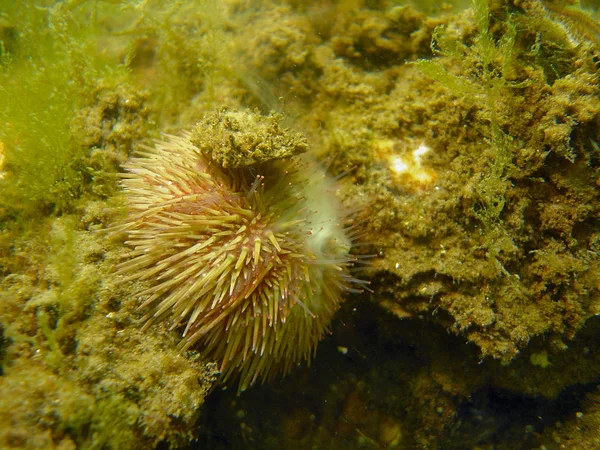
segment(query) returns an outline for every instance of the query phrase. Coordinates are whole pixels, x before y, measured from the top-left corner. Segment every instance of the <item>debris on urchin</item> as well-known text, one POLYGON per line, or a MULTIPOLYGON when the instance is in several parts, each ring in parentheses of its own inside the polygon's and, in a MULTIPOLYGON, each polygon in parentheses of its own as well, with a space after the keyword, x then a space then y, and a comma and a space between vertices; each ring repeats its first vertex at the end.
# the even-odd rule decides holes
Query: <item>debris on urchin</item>
POLYGON ((298 155, 308 151, 308 144, 305 136, 280 127, 281 115, 272 112, 269 116, 263 116, 259 114, 221 108, 218 112, 206 115, 193 131, 191 141, 200 151, 204 155, 225 168, 239 168, 298 155))
MULTIPOLYGON (((240 391, 257 380, 263 381, 278 373, 286 373, 298 362, 310 360, 344 294, 356 280, 348 273, 350 241, 343 228, 332 184, 316 166, 300 158, 277 158, 227 169, 207 155, 205 138, 215 149, 221 144, 204 132, 212 120, 205 120, 196 127, 191 143, 190 134, 180 137, 168 136, 127 163, 123 183, 130 212, 121 227, 127 234, 126 244, 132 248, 118 268, 131 279, 150 280, 151 287, 140 293, 148 310, 146 326, 160 319, 170 320, 173 328, 182 328, 181 349, 196 348, 219 363, 224 380, 240 373, 240 391)), ((244 130, 265 142, 274 141, 269 129, 278 133, 277 139, 298 142, 298 137, 283 136, 279 126, 244 130)), ((253 112, 236 112, 236 117, 248 116, 244 123, 261 122, 253 112)))

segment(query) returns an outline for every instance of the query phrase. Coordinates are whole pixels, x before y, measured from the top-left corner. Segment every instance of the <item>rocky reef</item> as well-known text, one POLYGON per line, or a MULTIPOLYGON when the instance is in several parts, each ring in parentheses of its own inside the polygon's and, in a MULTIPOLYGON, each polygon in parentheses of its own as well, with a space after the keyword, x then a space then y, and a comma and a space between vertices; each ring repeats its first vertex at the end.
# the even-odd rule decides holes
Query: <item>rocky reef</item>
MULTIPOLYGON (((600 95, 598 3, 528 0, 456 2, 332 1, 117 2, 120 15, 114 15, 115 2, 31 2, 4 2, 0 25, 0 97, 8 99, 0 111, 0 390, 13 393, 0 399, 0 446, 8 448, 150 448, 154 446, 223 448, 584 449, 597 444, 600 311, 600 95), (162 133, 175 133, 207 121, 215 111, 253 111, 305 135, 298 153, 307 149, 339 182, 338 197, 351 216, 358 263, 356 278, 370 281, 369 290, 351 294, 333 319, 332 334, 322 342, 311 367, 296 367, 287 377, 242 392, 215 385, 216 367, 198 348, 181 353, 176 348, 181 330, 158 324, 142 332, 144 281, 125 281, 114 269, 127 250, 120 237, 105 231, 119 219, 123 200, 118 181, 126 160, 162 133)), ((224 148, 208 150, 234 166, 224 148)), ((248 166, 263 154, 250 145, 248 166)), ((278 157, 279 142, 273 142, 268 151, 278 157)))

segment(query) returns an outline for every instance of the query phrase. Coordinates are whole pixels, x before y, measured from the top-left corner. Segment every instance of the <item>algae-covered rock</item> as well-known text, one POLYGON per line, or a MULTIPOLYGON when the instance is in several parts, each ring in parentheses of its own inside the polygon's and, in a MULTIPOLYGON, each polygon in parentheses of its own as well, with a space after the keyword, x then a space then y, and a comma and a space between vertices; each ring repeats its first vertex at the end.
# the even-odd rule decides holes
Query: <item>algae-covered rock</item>
MULTIPOLYGON (((144 334, 136 323, 140 318, 135 302, 125 301, 132 286, 121 283, 113 268, 118 258, 114 245, 109 245, 102 234, 83 229, 73 216, 49 220, 36 229, 37 237, 17 242, 16 246, 27 245, 29 253, 22 256, 28 270, 21 275, 15 273, 4 278, 0 284, 0 319, 2 324, 3 352, 0 390, 12 393, 0 398, 0 447, 5 448, 66 448, 67 443, 73 447, 150 448, 161 442, 182 445, 194 436, 193 427, 205 397, 216 377, 214 365, 197 356, 183 356, 176 349, 176 341, 164 330, 144 334)), ((97 215, 105 213, 91 206, 84 216, 86 221, 103 220, 97 215)))
POLYGON ((301 134, 280 127, 282 116, 278 114, 272 113, 268 116, 262 116, 258 112, 229 110, 225 108, 214 113, 208 114, 196 125, 192 133, 191 142, 208 158, 225 168, 239 168, 302 154, 308 150, 308 144, 306 138, 301 134))
POLYGON ((393 70, 384 65, 378 72, 358 68, 351 57, 322 59, 324 82, 311 112, 315 122, 328 124, 333 133, 323 136, 322 145, 337 153, 338 171, 356 166, 343 193, 351 203, 359 202, 372 252, 378 254, 369 270, 374 278, 375 301, 400 316, 425 317, 476 344, 482 354, 509 364, 535 336, 547 335, 568 342, 598 310, 598 258, 595 248, 599 202, 596 160, 600 117, 599 88, 594 62, 585 46, 572 47, 568 33, 553 21, 541 4, 532 1, 504 7, 477 1, 475 10, 445 17, 432 36, 434 54, 415 64, 398 63, 393 70), (537 36, 560 70, 550 71, 530 49, 537 36))

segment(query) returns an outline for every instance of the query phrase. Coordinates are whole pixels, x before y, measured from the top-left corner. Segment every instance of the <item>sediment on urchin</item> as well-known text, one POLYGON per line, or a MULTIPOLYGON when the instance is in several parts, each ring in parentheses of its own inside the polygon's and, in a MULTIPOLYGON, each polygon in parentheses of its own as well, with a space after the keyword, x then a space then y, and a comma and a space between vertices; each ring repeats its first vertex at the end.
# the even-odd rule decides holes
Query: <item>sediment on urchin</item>
POLYGON ((182 328, 181 350, 196 349, 218 362, 224 380, 240 375, 240 391, 257 380, 264 381, 279 373, 286 373, 298 362, 310 360, 344 294, 356 280, 348 274, 350 242, 340 224, 339 209, 330 184, 317 166, 298 158, 276 160, 241 168, 225 169, 201 153, 186 136, 180 137, 168 136, 128 162, 122 183, 129 211, 120 227, 126 234, 126 244, 132 248, 117 269, 129 279, 149 280, 151 287, 139 293, 147 310, 145 328, 160 319, 170 320, 172 329, 182 328))

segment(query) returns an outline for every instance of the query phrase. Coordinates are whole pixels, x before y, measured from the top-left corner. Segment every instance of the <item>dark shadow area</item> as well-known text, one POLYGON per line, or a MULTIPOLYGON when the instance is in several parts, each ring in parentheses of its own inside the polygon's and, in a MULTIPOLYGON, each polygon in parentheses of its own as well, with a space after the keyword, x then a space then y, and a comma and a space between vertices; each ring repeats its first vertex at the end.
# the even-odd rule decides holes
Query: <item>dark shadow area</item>
POLYGON ((299 366, 286 377, 265 385, 252 387, 238 397, 234 389, 217 388, 207 398, 199 424, 201 436, 191 448, 224 449, 373 449, 382 448, 415 449, 418 442, 428 439, 430 449, 454 450, 475 448, 514 449, 538 448, 533 444, 545 428, 571 417, 581 408, 586 395, 596 389, 596 383, 574 385, 566 389, 554 400, 533 397, 493 387, 490 383, 490 365, 481 363, 475 347, 466 343, 462 337, 447 334, 441 327, 422 318, 400 320, 364 299, 356 299, 346 302, 332 324, 332 334, 322 341, 310 367, 299 366), (381 423, 398 424, 401 439, 392 446, 382 438, 381 423))

